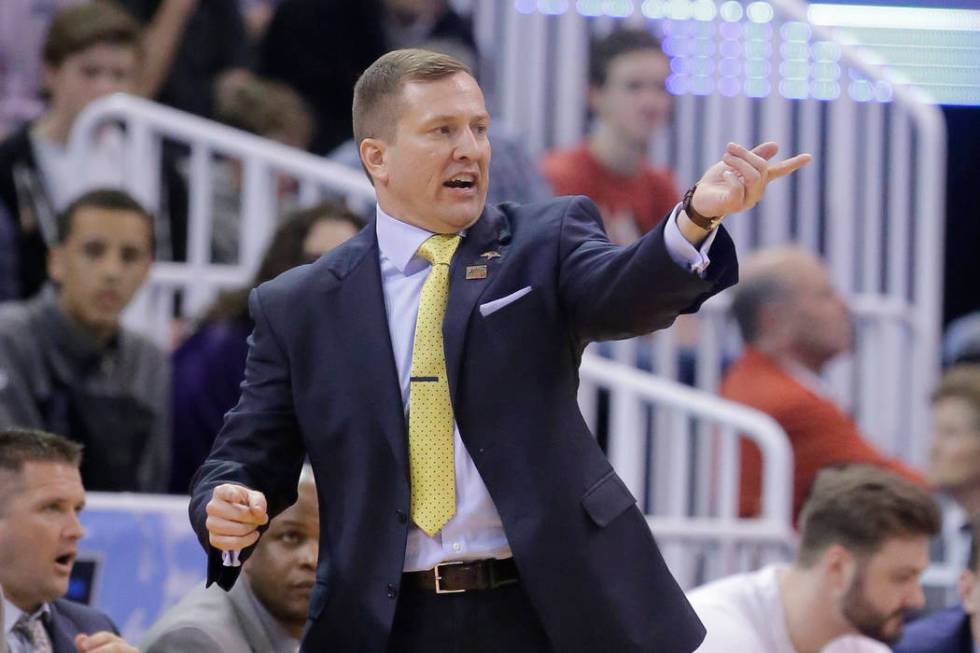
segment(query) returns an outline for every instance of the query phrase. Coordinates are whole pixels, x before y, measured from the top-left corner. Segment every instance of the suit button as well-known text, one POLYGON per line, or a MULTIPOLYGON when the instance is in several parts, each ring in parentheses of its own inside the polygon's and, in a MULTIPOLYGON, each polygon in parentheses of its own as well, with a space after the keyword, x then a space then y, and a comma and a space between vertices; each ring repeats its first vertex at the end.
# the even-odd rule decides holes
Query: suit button
POLYGON ((389 599, 394 599, 397 597, 398 591, 396 586, 392 584, 388 584, 386 587, 386 594, 389 599))
POLYGON ((400 510, 396 510, 396 516, 399 522, 399 523, 403 524, 407 523, 408 519, 407 515, 405 511, 398 509, 400 510))

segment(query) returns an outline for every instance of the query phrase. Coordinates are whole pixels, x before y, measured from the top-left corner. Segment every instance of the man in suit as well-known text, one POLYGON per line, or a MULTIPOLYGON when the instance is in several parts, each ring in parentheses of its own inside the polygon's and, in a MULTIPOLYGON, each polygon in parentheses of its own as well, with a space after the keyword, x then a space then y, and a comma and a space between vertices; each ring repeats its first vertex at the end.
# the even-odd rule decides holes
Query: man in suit
POLYGON ((318 550, 319 527, 316 491, 311 468, 305 466, 299 482, 297 502, 275 518, 243 568, 244 579, 226 592, 215 586, 198 586, 165 614, 145 635, 138 648, 144 653, 224 653, 228 652, 275 653, 296 653, 306 619, 311 591, 314 584, 318 550))
POLYGON ((973 522, 971 530, 973 537, 971 542, 968 567, 961 572, 958 587, 961 600, 960 605, 941 610, 908 624, 901 640, 894 648, 895 653, 975 653, 980 647, 980 553, 978 553, 977 522, 973 522))
MULTIPOLYGON (((747 261, 731 307, 746 346, 741 356, 729 367, 721 386, 721 396, 750 406, 773 417, 790 437, 794 460, 793 517, 795 523, 814 478, 823 467, 839 464, 869 464, 881 466, 924 486, 924 478, 909 466, 880 452, 863 437, 856 422, 833 401, 820 376, 827 363, 853 346, 853 329, 845 301, 833 287, 828 269, 816 256, 801 247, 785 246, 761 251, 747 261)), ((752 516, 759 514, 761 498, 761 453, 752 442, 742 441, 741 515, 752 516)))
POLYGON ((760 199, 767 182, 806 163, 806 155, 769 165, 777 147, 770 142, 751 151, 733 144, 661 227, 626 249, 608 243, 596 207, 585 198, 563 198, 543 204, 487 206, 488 118, 481 90, 465 66, 449 56, 418 50, 396 50, 368 67, 355 88, 353 123, 362 161, 378 193, 377 219, 358 235, 312 265, 298 268, 253 291, 250 302, 254 323, 242 395, 196 478, 189 514, 209 558, 208 580, 229 588, 267 521, 291 502, 304 453, 317 476, 321 526, 321 552, 303 651, 630 651, 691 652, 705 632, 667 569, 635 500, 597 446, 577 407, 578 365, 586 343, 660 329, 737 278, 733 245, 714 218, 749 208, 760 199))
POLYGON ((37 431, 9 429, 0 431, 0 514, 0 582, 5 590, 3 632, 13 653, 136 653, 135 649, 122 640, 110 619, 99 611, 61 598, 66 592, 79 541, 84 534, 78 516, 86 501, 80 475, 81 446, 62 437, 37 431))

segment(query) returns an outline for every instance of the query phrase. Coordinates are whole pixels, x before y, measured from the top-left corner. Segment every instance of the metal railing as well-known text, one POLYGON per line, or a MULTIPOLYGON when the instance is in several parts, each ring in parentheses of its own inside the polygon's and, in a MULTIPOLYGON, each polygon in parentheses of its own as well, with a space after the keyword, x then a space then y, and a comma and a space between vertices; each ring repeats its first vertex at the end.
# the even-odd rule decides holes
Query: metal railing
POLYGON ((665 558, 682 587, 692 587, 711 579, 741 571, 763 562, 790 558, 795 540, 790 516, 793 481, 792 451, 787 436, 776 422, 762 412, 589 353, 582 359, 579 398, 587 421, 594 430, 598 422, 595 400, 599 388, 610 390, 610 420, 608 452, 611 463, 636 497, 660 543, 665 558), (743 436, 757 445, 762 455, 762 501, 760 515, 752 519, 739 519, 739 439, 743 436))
POLYGON ((155 211, 161 206, 160 167, 163 140, 187 149, 187 174, 189 195, 187 261, 180 263, 161 261, 154 265, 149 282, 127 312, 127 324, 150 334, 165 343, 176 296, 181 293, 185 315, 196 316, 221 290, 245 285, 253 275, 277 222, 274 184, 279 176, 298 181, 300 204, 309 205, 328 195, 345 199, 352 207, 374 206, 374 190, 362 173, 299 150, 136 97, 118 94, 92 102, 81 114, 72 130, 69 145, 79 188, 85 184, 87 157, 94 147, 101 128, 110 123, 122 124, 126 134, 125 188, 155 211), (216 264, 211 261, 211 214, 214 198, 212 166, 218 157, 234 160, 241 166, 239 257, 237 264, 216 264))

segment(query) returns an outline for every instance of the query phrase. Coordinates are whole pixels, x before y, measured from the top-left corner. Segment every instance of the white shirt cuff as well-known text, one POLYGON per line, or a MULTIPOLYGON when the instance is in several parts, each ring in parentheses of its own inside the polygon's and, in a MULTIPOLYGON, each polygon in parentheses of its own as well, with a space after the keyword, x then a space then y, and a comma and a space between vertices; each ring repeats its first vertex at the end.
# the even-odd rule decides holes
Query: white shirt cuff
POLYGON ((223 551, 222 554, 223 566, 228 567, 238 567, 242 565, 239 559, 240 551, 238 550, 231 550, 229 551, 223 551))
POLYGON ((710 264, 708 253, 717 233, 717 228, 711 231, 701 245, 700 249, 696 249, 681 233, 676 221, 682 206, 679 202, 668 217, 664 232, 665 245, 673 261, 680 266, 703 277, 705 271, 710 264))

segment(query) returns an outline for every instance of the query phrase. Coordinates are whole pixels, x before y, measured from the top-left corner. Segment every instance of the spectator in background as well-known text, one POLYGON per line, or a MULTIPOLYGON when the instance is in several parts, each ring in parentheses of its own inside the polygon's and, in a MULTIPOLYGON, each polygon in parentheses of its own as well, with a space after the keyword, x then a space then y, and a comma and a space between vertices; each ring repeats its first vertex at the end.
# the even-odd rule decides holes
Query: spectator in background
POLYGON ((671 101, 664 84, 670 72, 668 59, 661 50, 659 41, 646 30, 619 29, 592 43, 588 72, 588 106, 595 115, 597 124, 591 136, 575 149, 549 153, 542 160, 542 170, 557 195, 585 194, 599 206, 609 238, 617 244, 629 244, 658 224, 680 199, 671 171, 653 168, 647 160, 652 138, 669 117, 671 101))
POLYGON ((419 47, 424 47, 424 43, 439 42, 452 48, 451 54, 470 64, 471 70, 478 71, 478 51, 471 22, 456 12, 447 0, 384 0, 384 31, 386 46, 388 50, 419 47), (460 57, 459 49, 466 49, 466 54, 460 57))
POLYGON ((352 137, 351 112, 354 84, 362 71, 386 50, 382 26, 382 0, 281 0, 274 14, 259 49, 258 73, 285 83, 297 90, 313 110, 317 125, 310 151, 324 155, 352 137))
MULTIPOLYGON (((303 150, 307 149, 312 135, 313 120, 305 104, 296 92, 284 84, 261 79, 247 74, 226 77, 219 84, 216 106, 216 118, 227 125, 303 150)), ((213 168, 212 190, 214 194, 211 213, 212 223, 212 261, 219 263, 236 263, 238 258, 241 225, 242 171, 240 163, 235 159, 223 158, 215 161, 213 168)), ((277 215, 283 215, 294 209, 298 200, 296 183, 291 177, 277 177, 276 192, 278 200, 277 215)))
MULTIPOLYGON (((763 251, 748 259, 733 298, 732 311, 742 333, 746 349, 727 371, 721 385, 721 396, 766 412, 786 431, 792 447, 794 468, 793 519, 797 519, 809 488, 820 469, 835 464, 864 463, 882 466, 924 485, 922 476, 897 460, 886 457, 864 439, 856 423, 831 400, 820 376, 825 365, 836 356, 852 349, 853 329, 845 302, 832 287, 828 272, 820 260, 802 248, 789 246, 763 251)), ((761 455, 755 444, 743 439, 741 446, 741 515, 748 516, 759 514, 761 498, 761 455)))
POLYGON ((848 468, 823 470, 818 477, 800 518, 800 542, 795 561, 791 566, 776 565, 715 581, 691 592, 688 598, 707 629, 707 636, 698 653, 888 653, 887 645, 899 640, 907 611, 924 607, 925 600, 919 579, 928 564, 929 538, 939 532, 941 515, 936 504, 923 489, 883 469, 859 465, 848 468))
POLYGON ((243 565, 243 577, 227 593, 216 584, 206 588, 203 582, 165 614, 146 634, 140 644, 141 653, 296 653, 308 613, 311 592, 314 585, 319 543, 319 518, 316 488, 311 467, 305 466, 299 480, 297 501, 273 520, 254 553, 243 565))
POLYGON ((970 518, 980 517, 980 365, 962 364, 949 369, 944 375, 932 396, 934 414, 932 442, 928 475, 930 483, 948 493, 963 509, 970 518))
POLYGON ((221 296, 210 309, 196 332, 178 348, 173 357, 173 462, 170 490, 175 493, 186 493, 193 475, 207 456, 214 440, 223 423, 224 414, 237 403, 244 375, 248 336, 253 326, 248 310, 248 294, 252 288, 298 265, 311 262, 357 233, 361 226, 356 216, 333 203, 324 203, 287 217, 276 231, 253 282, 249 286, 221 296))
POLYGON ((0 580, 5 590, 3 632, 15 652, 36 653, 53 652, 137 653, 135 649, 120 638, 116 628, 107 616, 92 608, 60 598, 67 592, 71 570, 77 555, 78 544, 84 533, 78 515, 85 505, 85 492, 79 472, 82 446, 55 435, 36 431, 4 430, 0 432, 0 551, 0 580))
POLYGON ((153 242, 152 216, 126 193, 114 190, 96 190, 79 197, 58 219, 58 246, 50 251, 49 269, 57 287, 47 287, 34 299, 0 305, 0 428, 15 427, 43 428, 86 445, 88 452, 80 470, 89 490, 166 492, 170 466, 169 395, 169 366, 165 354, 154 344, 120 326, 120 315, 145 280, 152 260, 153 242))
POLYGON ((0 2, 0 138, 5 137, 11 130, 41 113, 44 107, 41 97, 41 59, 39 55, 48 26, 56 11, 67 5, 77 3, 82 0, 18 0, 9 2, 0 2))
POLYGON ((141 94, 178 109, 209 118, 214 115, 214 85, 220 75, 232 70, 243 72, 247 63, 248 43, 240 10, 237 0, 117 0, 121 5, 145 27, 145 53, 144 70, 138 87, 141 94))
MULTIPOLYGON (((28 297, 36 293, 46 278, 46 250, 55 238, 57 212, 66 207, 76 190, 68 165, 67 138, 76 117, 90 101, 110 93, 130 90, 135 81, 139 64, 139 27, 123 12, 101 3, 72 6, 59 11, 52 22, 43 46, 44 82, 49 98, 48 110, 36 120, 25 124, 0 144, 0 202, 3 206, 5 217, 14 221, 15 251, 19 262, 18 279, 21 296, 28 297)), ((89 178, 95 186, 120 186, 123 180, 122 135, 117 129, 104 130, 98 147, 89 162, 89 178)))
MULTIPOLYGON (((21 298, 28 298, 37 293, 47 279, 47 250, 57 242, 57 215, 82 191, 93 188, 120 187, 124 179, 124 133, 114 125, 107 125, 97 136, 95 146, 87 159, 83 180, 79 180, 80 172, 72 168, 67 147, 68 136, 77 116, 91 101, 114 92, 127 92, 135 88, 141 54, 139 25, 125 13, 108 2, 95 2, 70 6, 58 12, 51 24, 43 46, 44 78, 49 101, 47 111, 36 120, 22 126, 0 144, 0 218, 9 221, 0 231, 6 234, 7 251, 0 250, 0 255, 17 259, 16 278, 0 284, 16 288, 21 298)), ((186 190, 172 165, 165 164, 163 172, 163 194, 175 247, 167 255, 180 260, 186 221, 186 190)))
POLYGON ((952 498, 959 510, 947 511, 948 532, 955 533, 958 527, 961 536, 947 540, 946 562, 958 568, 965 567, 973 542, 970 524, 980 518, 980 364, 960 364, 947 370, 932 396, 933 412, 933 433, 927 477, 931 485, 952 498))
POLYGON ((980 559, 976 529, 976 522, 971 527, 972 534, 968 566, 961 572, 958 583, 961 604, 936 612, 908 624, 902 638, 894 647, 895 653, 976 653, 980 648, 980 559))

